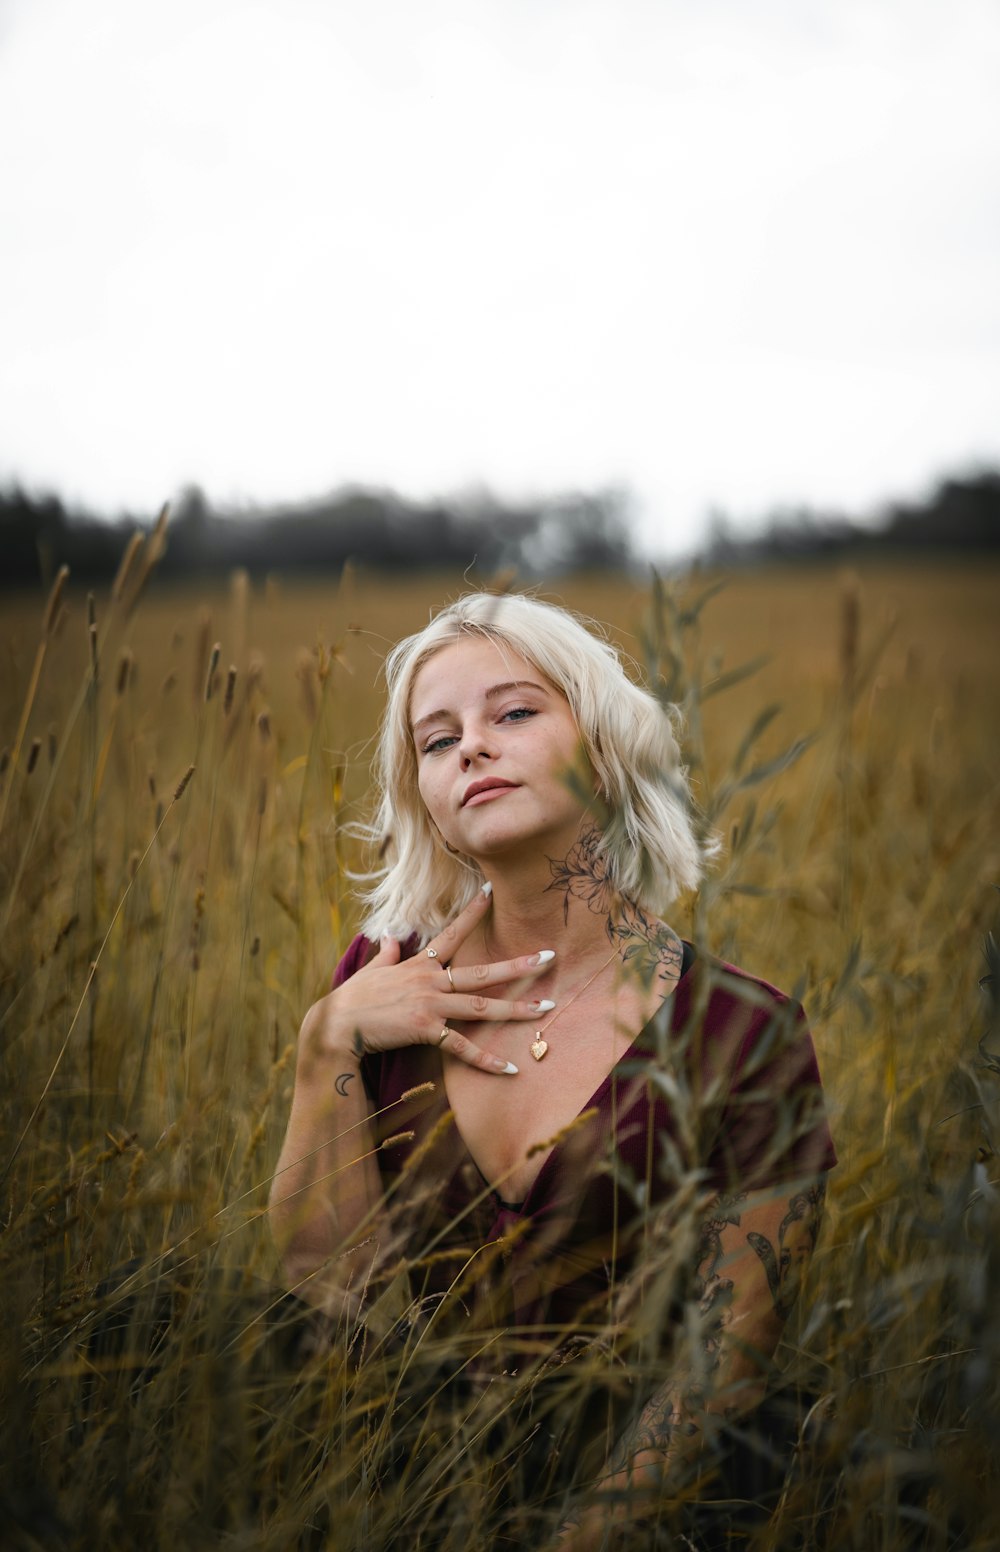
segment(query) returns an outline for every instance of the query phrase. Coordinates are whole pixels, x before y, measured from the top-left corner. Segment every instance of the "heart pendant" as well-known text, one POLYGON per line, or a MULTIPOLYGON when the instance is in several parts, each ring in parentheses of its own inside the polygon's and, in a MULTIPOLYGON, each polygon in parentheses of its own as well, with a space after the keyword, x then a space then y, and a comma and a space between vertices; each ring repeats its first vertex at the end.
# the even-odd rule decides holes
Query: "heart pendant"
POLYGON ((542 1038, 539 1032, 535 1040, 531 1045, 530 1049, 532 1055, 536 1061, 541 1061, 544 1057, 548 1049, 548 1043, 542 1038))

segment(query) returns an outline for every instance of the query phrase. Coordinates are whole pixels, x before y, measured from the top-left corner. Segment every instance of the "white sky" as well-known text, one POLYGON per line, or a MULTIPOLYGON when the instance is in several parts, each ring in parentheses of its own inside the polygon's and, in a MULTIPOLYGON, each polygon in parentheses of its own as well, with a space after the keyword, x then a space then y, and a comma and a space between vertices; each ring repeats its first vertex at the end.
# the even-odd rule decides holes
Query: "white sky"
POLYGON ((918 495, 935 475, 1000 457, 1000 5, 991 0, 288 0, 0 0, 0 480, 15 478, 101 510, 149 510, 190 480, 221 502, 316 496, 349 479, 423 496, 485 481, 504 495, 625 481, 635 491, 644 539, 658 549, 679 549, 695 538, 712 503, 747 518, 785 501, 868 509, 889 495, 918 495))

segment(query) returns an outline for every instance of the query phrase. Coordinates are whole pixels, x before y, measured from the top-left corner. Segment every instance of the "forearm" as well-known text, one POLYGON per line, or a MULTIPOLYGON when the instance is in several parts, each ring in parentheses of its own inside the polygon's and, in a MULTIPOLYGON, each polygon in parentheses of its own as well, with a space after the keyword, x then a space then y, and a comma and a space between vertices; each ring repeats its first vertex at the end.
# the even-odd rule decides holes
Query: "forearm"
POLYGON ((711 1389, 705 1390, 702 1379, 690 1374, 658 1389, 645 1403, 637 1419, 623 1430, 588 1501, 565 1521, 563 1545, 574 1552, 593 1552, 605 1545, 613 1547, 615 1527, 654 1523, 683 1492, 684 1482, 700 1469, 700 1458, 718 1423, 731 1423, 752 1410, 763 1397, 765 1383, 760 1363, 744 1348, 728 1342, 711 1377, 711 1389))
POLYGON ((375 1145, 356 1053, 345 1038, 320 1040, 308 1017, 300 1033, 295 1086, 288 1128, 272 1184, 269 1207, 270 1224, 287 1284, 302 1297, 336 1316, 360 1302, 376 1253, 375 1233, 381 1194, 380 1175, 373 1152, 375 1145))
POLYGON ((689 1347, 683 1372, 648 1398, 638 1418, 622 1433, 588 1504, 567 1522, 559 1544, 562 1552, 588 1552, 613 1543, 616 1524, 659 1516, 677 1496, 721 1422, 729 1423, 752 1411, 765 1394, 771 1359, 816 1240, 823 1201, 823 1181, 807 1181, 750 1198, 742 1193, 718 1196, 703 1225, 694 1285, 700 1331, 689 1347))

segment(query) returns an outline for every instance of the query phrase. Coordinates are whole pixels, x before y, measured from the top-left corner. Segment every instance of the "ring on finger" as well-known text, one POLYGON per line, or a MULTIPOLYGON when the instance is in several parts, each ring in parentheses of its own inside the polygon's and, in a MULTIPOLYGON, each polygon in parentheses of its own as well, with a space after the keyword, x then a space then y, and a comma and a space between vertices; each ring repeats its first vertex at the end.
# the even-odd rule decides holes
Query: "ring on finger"
POLYGON ((438 1048, 442 1047, 444 1041, 448 1035, 452 1032, 446 1024, 442 1029, 436 1043, 438 1048))
POLYGON ((451 990, 453 993, 456 989, 452 974, 451 967, 447 965, 444 966, 450 985, 451 990))
POLYGON ((433 960, 438 958, 438 951, 431 947, 427 947, 425 950, 427 957, 433 960))

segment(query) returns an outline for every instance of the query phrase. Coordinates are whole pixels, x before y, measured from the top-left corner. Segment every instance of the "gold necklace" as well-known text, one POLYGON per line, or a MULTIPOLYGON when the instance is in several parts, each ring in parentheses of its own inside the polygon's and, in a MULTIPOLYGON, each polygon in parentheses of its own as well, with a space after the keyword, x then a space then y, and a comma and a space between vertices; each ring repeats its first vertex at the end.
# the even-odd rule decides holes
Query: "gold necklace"
POLYGON ((591 976, 583 985, 578 988, 541 1028, 535 1030, 535 1038, 530 1047, 531 1054, 538 1063, 543 1059, 549 1048, 543 1035, 562 1014, 593 982, 611 963, 617 957, 619 950, 616 946, 611 955, 591 976))

